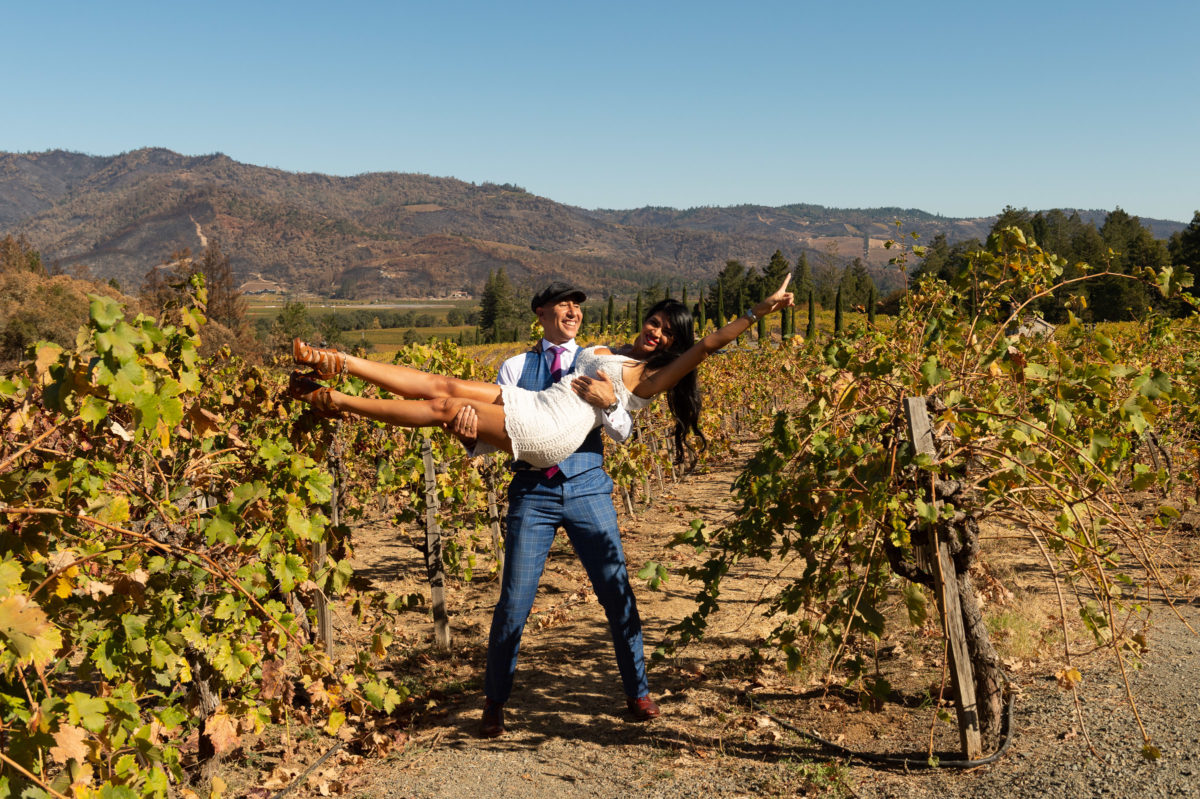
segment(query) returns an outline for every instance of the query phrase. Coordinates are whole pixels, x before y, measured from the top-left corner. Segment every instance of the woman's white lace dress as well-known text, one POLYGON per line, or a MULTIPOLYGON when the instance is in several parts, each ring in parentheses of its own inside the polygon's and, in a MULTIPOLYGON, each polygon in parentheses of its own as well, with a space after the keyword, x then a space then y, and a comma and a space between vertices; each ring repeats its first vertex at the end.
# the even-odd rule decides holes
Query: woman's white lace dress
POLYGON ((616 400, 630 411, 640 410, 651 402, 630 393, 624 385, 622 366, 630 360, 622 355, 597 355, 593 346, 578 351, 574 371, 543 391, 533 391, 510 385, 501 386, 505 415, 506 432, 513 444, 514 457, 540 469, 560 463, 579 448, 591 430, 600 425, 602 410, 593 407, 575 393, 571 385, 578 375, 594 377, 603 372, 613 385, 616 400))

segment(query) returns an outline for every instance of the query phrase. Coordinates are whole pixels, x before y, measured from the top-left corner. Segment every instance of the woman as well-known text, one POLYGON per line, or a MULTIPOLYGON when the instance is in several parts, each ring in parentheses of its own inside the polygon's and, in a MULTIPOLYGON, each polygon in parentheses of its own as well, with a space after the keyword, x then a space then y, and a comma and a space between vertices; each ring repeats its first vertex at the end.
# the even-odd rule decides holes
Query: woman
POLYGON ((645 407, 656 394, 670 391, 670 406, 676 422, 677 455, 681 454, 687 433, 698 433, 699 400, 695 370, 703 360, 744 333, 757 318, 794 304, 793 294, 786 291, 790 274, 777 291, 745 314, 695 343, 690 313, 679 303, 669 299, 652 307, 634 344, 615 353, 601 346, 580 350, 573 373, 541 392, 427 373, 399 365, 383 364, 334 351, 312 348, 296 339, 292 353, 297 363, 315 368, 311 376, 293 372, 288 394, 329 415, 346 412, 405 427, 440 426, 447 429, 464 403, 476 410, 478 439, 540 469, 555 465, 576 449, 591 430, 600 423, 598 411, 582 399, 588 381, 602 375, 611 381, 616 398, 630 411, 645 407), (406 399, 371 399, 343 394, 313 381, 312 376, 327 379, 347 372, 406 399))

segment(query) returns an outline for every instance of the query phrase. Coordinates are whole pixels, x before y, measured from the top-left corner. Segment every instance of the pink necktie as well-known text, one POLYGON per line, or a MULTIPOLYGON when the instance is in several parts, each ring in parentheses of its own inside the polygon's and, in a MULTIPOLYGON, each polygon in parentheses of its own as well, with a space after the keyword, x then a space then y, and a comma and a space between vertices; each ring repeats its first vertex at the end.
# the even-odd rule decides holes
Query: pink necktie
POLYGON ((548 348, 549 352, 553 353, 553 358, 551 366, 551 373, 552 383, 557 383, 561 378, 563 373, 561 361, 562 354, 565 350, 565 347, 555 345, 548 348))
MULTIPOLYGON (((556 383, 561 380, 563 373, 561 358, 562 354, 566 349, 561 346, 553 345, 548 348, 549 352, 553 353, 553 358, 551 366, 551 373, 552 383, 556 383)), ((551 478, 560 471, 556 464, 548 468, 544 472, 545 478, 551 478)))

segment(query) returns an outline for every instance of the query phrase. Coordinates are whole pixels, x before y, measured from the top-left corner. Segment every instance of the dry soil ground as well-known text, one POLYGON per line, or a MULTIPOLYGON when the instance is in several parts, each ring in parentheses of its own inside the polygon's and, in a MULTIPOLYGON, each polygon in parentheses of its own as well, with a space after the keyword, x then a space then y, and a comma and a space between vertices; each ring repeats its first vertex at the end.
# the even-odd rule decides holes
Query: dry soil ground
MULTIPOLYGON (((1061 636, 1042 567, 994 534, 989 569, 1016 591, 991 591, 988 609, 997 618, 996 635, 1017 690, 1011 747, 997 763, 969 771, 878 766, 837 759, 791 729, 809 730, 852 749, 927 759, 931 747, 945 759, 954 758, 958 733, 938 716, 929 692, 941 681, 942 644, 935 619, 918 631, 903 626, 878 645, 859 644, 893 684, 893 696, 882 707, 865 708, 838 672, 826 680, 823 662, 790 674, 775 657, 755 658, 751 650, 772 626, 754 605, 781 577, 779 564, 745 564, 724 584, 723 605, 705 642, 650 666, 651 687, 663 710, 662 718, 643 725, 626 718, 605 619, 564 536, 554 546, 524 641, 506 735, 492 741, 476 738, 487 630, 499 583, 479 574, 471 585, 452 580, 448 593, 454 642, 448 653, 429 646, 431 626, 426 609, 405 613, 405 627, 397 632, 413 654, 395 668, 407 674, 422 703, 404 744, 386 757, 360 758, 338 753, 291 796, 334 794, 353 797, 627 797, 823 795, 893 797, 1030 795, 1109 796, 1200 795, 1200 703, 1196 689, 1200 639, 1166 607, 1153 606, 1149 652, 1131 678, 1143 721, 1164 757, 1149 763, 1138 753, 1143 745, 1114 665, 1097 657, 1077 663, 1084 676, 1080 704, 1055 681, 1061 636), (761 704, 755 708, 745 700, 749 691, 761 704)), ((697 558, 688 548, 666 549, 666 544, 696 516, 717 525, 730 511, 730 486, 742 461, 738 458, 705 474, 683 478, 630 518, 621 508, 621 525, 631 572, 648 560, 664 561, 674 569, 697 558)), ((425 590, 417 538, 378 520, 355 532, 358 567, 376 587, 403 593, 425 590)), ((284 760, 278 742, 252 747, 227 777, 234 793, 298 773, 331 745, 330 739, 292 732, 291 756, 284 760)), ((658 592, 635 580, 648 650, 662 642, 670 625, 692 611, 695 588, 674 575, 658 592)), ((1184 605, 1181 616, 1200 630, 1200 611, 1184 605)))

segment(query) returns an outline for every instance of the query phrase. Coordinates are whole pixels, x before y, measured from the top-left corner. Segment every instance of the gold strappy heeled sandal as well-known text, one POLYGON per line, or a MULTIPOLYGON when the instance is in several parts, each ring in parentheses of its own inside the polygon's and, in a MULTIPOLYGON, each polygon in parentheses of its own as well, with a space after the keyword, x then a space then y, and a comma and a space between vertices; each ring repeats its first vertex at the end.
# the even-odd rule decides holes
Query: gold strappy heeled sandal
POLYGON ((299 365, 311 367, 318 378, 324 380, 333 379, 346 373, 348 368, 347 355, 335 349, 319 348, 306 344, 298 338, 293 338, 293 360, 299 365))
POLYGON ((313 412, 324 418, 342 418, 342 413, 333 406, 332 388, 316 383, 310 375, 293 371, 290 376, 287 392, 287 396, 308 404, 313 412))

